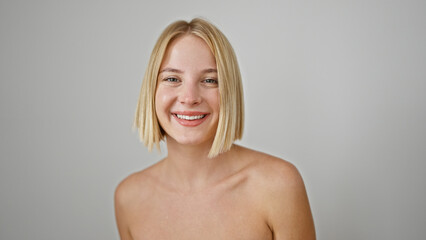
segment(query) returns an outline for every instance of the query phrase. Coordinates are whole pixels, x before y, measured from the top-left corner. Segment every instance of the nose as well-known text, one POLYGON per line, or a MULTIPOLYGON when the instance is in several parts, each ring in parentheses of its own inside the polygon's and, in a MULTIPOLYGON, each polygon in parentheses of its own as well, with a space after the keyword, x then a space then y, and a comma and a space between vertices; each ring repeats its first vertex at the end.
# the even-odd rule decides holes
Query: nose
POLYGON ((181 104, 192 105, 196 105, 200 103, 201 103, 201 99, 200 90, 197 85, 190 82, 186 82, 182 85, 178 100, 181 104))

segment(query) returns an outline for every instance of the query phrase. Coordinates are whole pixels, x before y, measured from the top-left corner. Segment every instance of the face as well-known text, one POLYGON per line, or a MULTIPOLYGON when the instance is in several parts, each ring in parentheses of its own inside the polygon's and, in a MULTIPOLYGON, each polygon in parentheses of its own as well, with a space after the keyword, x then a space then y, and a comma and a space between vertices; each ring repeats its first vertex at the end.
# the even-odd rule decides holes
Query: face
POLYGON ((219 116, 219 94, 217 69, 215 59, 208 45, 200 38, 190 34, 177 38, 171 42, 167 49, 162 62, 159 73, 155 98, 156 113, 161 126, 166 133, 167 137, 181 144, 189 144, 194 145, 212 142, 216 132, 219 116))

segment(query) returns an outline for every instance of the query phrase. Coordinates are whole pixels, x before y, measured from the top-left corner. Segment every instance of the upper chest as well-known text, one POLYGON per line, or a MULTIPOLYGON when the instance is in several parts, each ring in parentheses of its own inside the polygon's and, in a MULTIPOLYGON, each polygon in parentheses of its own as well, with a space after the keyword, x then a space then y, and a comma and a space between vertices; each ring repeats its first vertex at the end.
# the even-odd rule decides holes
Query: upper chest
POLYGON ((262 203, 256 193, 256 189, 245 181, 220 185, 214 188, 192 194, 179 194, 158 189, 152 192, 151 196, 147 197, 136 204, 133 208, 130 220, 130 231, 134 239, 251 239, 272 239, 272 234, 266 222, 265 217, 262 211, 262 203))

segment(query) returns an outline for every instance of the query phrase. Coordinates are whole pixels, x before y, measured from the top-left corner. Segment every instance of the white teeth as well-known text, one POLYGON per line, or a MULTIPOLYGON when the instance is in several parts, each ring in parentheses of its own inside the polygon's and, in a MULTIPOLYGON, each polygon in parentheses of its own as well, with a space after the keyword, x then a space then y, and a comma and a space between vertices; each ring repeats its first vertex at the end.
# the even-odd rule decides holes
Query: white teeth
POLYGON ((190 120, 195 120, 200 119, 206 116, 207 115, 204 115, 190 116, 177 114, 176 115, 179 119, 190 120))

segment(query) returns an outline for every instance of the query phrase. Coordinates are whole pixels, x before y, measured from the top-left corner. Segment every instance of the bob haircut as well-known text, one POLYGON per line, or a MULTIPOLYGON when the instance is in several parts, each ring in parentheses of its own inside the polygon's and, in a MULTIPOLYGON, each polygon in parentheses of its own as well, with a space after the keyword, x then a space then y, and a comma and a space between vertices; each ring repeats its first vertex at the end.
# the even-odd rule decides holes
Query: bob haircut
POLYGON ((172 23, 163 31, 156 43, 150 57, 147 69, 144 76, 136 109, 133 128, 138 128, 140 140, 148 147, 150 152, 155 144, 160 151, 160 141, 163 140, 166 134, 159 124, 155 110, 155 96, 157 85, 157 79, 162 61, 167 48, 171 41, 187 34, 192 34, 199 37, 205 41, 214 55, 217 67, 219 84, 220 106, 218 125, 213 143, 209 153, 208 157, 212 158, 223 152, 228 151, 231 147, 234 141, 242 138, 244 123, 244 111, 243 90, 240 71, 234 51, 231 45, 223 33, 208 21, 196 18, 188 22, 180 20, 172 23))

